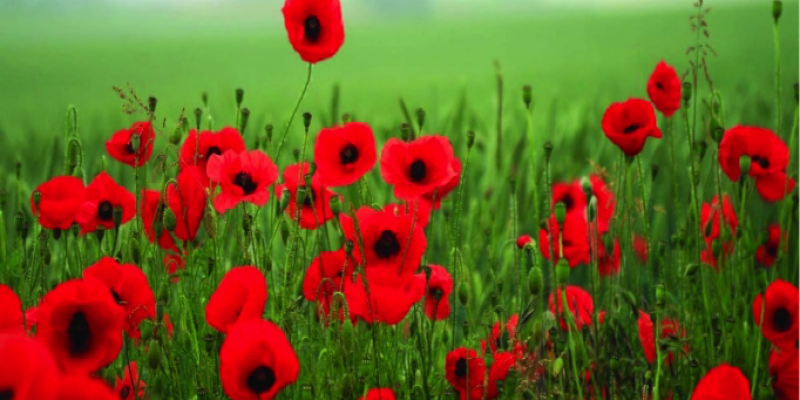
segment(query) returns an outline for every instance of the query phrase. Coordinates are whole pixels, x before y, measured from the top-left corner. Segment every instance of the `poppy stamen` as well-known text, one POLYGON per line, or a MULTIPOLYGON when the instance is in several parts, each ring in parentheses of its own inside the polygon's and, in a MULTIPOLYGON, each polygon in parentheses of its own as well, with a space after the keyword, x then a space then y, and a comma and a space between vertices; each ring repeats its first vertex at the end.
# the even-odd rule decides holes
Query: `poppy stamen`
POLYGON ((433 298, 437 301, 440 301, 444 295, 444 291, 440 288, 430 288, 429 293, 428 291, 428 296, 433 298))
POLYGON ((467 360, 465 358, 461 358, 456 362, 455 367, 455 373, 456 377, 460 378, 464 378, 467 374, 468 364, 467 365, 467 360))
POLYGON ((249 389, 258 395, 269 391, 271 387, 275 384, 276 378, 275 374, 272 369, 266 366, 260 366, 255 368, 247 378, 246 383, 249 389))
POLYGON ((91 340, 91 331, 86 316, 82 311, 77 311, 73 316, 68 325, 67 332, 69 343, 69 351, 72 356, 81 356, 89 351, 91 340))
POLYGON ((234 180, 234 184, 242 189, 245 195, 249 195, 255 192, 257 188, 257 183, 253 182, 252 178, 249 173, 241 172, 235 176, 234 180))
POLYGON ((124 305, 128 303, 113 289, 109 292, 111 292, 112 296, 114 299, 116 304, 120 305, 124 305))
POLYGON ((426 165, 423 160, 417 159, 410 165, 409 172, 410 178, 415 182, 419 183, 425 179, 427 170, 426 165))
POLYGON ((768 159, 768 158, 755 155, 755 156, 752 157, 752 162, 758 164, 761 168, 766 169, 770 167, 770 163, 768 159))
POLYGON ((339 151, 340 162, 345 165, 354 163, 358 160, 359 156, 359 152, 357 148, 352 144, 348 144, 343 148, 339 151))
POLYGON ((125 148, 125 152, 129 155, 133 155, 135 152, 135 150, 132 143, 130 141, 126 144, 125 148))
POLYGON ((0 400, 12 400, 14 397, 14 391, 11 389, 6 389, 1 391, 0 392, 0 400))
POLYGON ((312 43, 316 43, 321 35, 321 25, 319 19, 313 15, 306 18, 304 22, 304 35, 307 40, 312 43))
POLYGON ((773 324, 777 332, 785 332, 789 330, 792 326, 792 319, 791 315, 787 309, 783 307, 779 307, 773 314, 773 324))
POLYGON ((639 129, 641 127, 640 126, 634 123, 632 123, 624 128, 623 133, 625 134, 629 134, 633 133, 639 129))
POLYGON ((110 202, 106 200, 101 202, 98 206, 97 211, 97 216, 100 220, 107 221, 111 221, 113 218, 113 206, 110 202))
POLYGON ((379 258, 384 259, 390 258, 400 252, 400 245, 397 240, 395 233, 389 230, 383 230, 378 240, 373 246, 373 249, 379 258))
POLYGON ((216 146, 211 146, 213 147, 209 147, 205 155, 206 159, 210 159, 213 155, 222 155, 222 152, 220 148, 216 146))

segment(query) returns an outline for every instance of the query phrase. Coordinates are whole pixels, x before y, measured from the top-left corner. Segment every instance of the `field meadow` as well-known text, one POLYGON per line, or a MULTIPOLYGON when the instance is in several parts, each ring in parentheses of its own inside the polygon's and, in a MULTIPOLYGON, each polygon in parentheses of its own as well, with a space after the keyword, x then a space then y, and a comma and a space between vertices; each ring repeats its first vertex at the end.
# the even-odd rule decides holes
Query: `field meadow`
MULTIPOLYGON (((116 6, 106 4, 0 5, 0 285, 0 400, 57 399, 551 399, 798 399, 798 304, 797 104, 799 7, 797 1, 674 1, 650 4, 618 3, 432 2, 420 12, 389 12, 356 0, 341 3, 344 45, 310 64, 294 42, 311 39, 308 11, 299 12, 303 39, 288 39, 280 1, 116 6), (661 61, 675 68, 657 84, 674 105, 668 119, 647 85, 661 61)), ((339 0, 288 0, 320 11, 339 0)), ((325 36, 338 18, 317 14, 325 36)))

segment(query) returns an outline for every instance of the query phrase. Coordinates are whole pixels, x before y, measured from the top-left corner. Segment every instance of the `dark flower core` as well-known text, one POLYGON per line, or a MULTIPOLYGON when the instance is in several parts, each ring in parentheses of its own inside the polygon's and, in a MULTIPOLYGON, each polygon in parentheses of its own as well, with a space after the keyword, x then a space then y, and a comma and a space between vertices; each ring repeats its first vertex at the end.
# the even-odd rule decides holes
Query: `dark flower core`
POLYGON ((773 314, 773 325, 777 332, 786 332, 791 328, 792 324, 792 317, 788 310, 784 307, 779 307, 773 314))
POLYGON ((78 311, 72 316, 67 329, 70 356, 80 356, 88 352, 91 344, 91 331, 86 316, 82 311, 78 311))
POLYGON ((245 195, 249 195, 255 192, 257 187, 257 183, 253 182, 252 178, 249 173, 241 172, 235 176, 234 180, 234 184, 242 189, 245 195))
POLYGON ((640 128, 640 126, 636 124, 633 123, 624 128, 623 133, 624 134, 629 134, 633 133, 640 128))
POLYGON ((662 84, 659 82, 656 83, 656 87, 658 90, 662 90, 664 89, 662 84))
POLYGON ((563 204, 564 204, 567 211, 571 211, 574 205, 574 201, 571 195, 565 195, 561 200, 563 204))
POLYGON ((126 385, 120 390, 119 394, 119 398, 124 400, 127 399, 130 393, 131 389, 131 387, 126 385))
POLYGON ((12 400, 14 397, 14 393, 12 389, 6 389, 4 390, 0 390, 0 400, 12 400))
POLYGON ((422 160, 417 159, 410 165, 409 172, 410 177, 412 181, 419 183, 425 179, 427 170, 426 165, 422 160))
POLYGON ((757 163, 761 168, 765 169, 769 168, 770 164, 769 160, 765 157, 761 157, 756 155, 752 157, 752 162, 757 163))
POLYGON ((275 383, 276 377, 272 369, 266 366, 259 366, 253 370, 247 378, 246 383, 248 388, 253 392, 259 395, 270 390, 270 389, 275 383))
POLYGON ((129 155, 133 155, 135 153, 135 149, 134 149, 132 144, 130 141, 126 144, 125 148, 125 152, 129 155))
POLYGON ((389 230, 383 230, 379 238, 373 246, 373 249, 379 258, 384 259, 392 257, 400 252, 400 245, 397 240, 395 233, 389 230))
POLYGON ((106 200, 101 202, 98 206, 97 211, 97 216, 100 220, 105 221, 111 221, 113 218, 113 206, 110 202, 106 200))
POLYGON ((120 305, 124 305, 125 303, 125 302, 122 298, 115 290, 111 289, 111 293, 114 299, 116 304, 120 305))
POLYGON ((465 358, 461 358, 456 362, 455 369, 455 373, 456 377, 461 378, 467 377, 466 376, 468 371, 467 372, 468 366, 467 361, 465 358))
POLYGON ((766 247, 766 252, 768 256, 772 258, 776 258, 778 254, 778 246, 774 244, 768 244, 766 247))
POLYGON ((437 301, 441 300, 444 294, 444 291, 440 288, 430 288, 428 292, 428 296, 433 298, 437 301))
POLYGON ((317 42, 321 34, 321 27, 320 22, 317 17, 312 15, 306 18, 304 22, 304 35, 307 40, 312 43, 317 42))
POLYGON ((354 163, 358 160, 359 156, 359 152, 357 148, 352 144, 348 144, 343 148, 339 151, 340 162, 345 165, 354 163))
POLYGON ((315 200, 316 194, 313 188, 307 188, 306 186, 306 194, 305 198, 303 202, 303 207, 306 207, 311 208, 312 206, 312 202, 315 200))
POLYGON ((220 148, 216 146, 213 146, 208 148, 206 153, 205 155, 206 159, 210 159, 213 155, 222 155, 222 152, 220 148))

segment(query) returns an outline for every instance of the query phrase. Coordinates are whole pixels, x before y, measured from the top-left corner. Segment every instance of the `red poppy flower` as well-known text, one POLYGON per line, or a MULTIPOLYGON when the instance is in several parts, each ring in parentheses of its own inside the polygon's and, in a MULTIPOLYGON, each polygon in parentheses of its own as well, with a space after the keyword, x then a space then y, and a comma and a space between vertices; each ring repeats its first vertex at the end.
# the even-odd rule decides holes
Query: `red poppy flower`
POLYGON ((103 257, 96 263, 83 271, 83 278, 95 278, 101 281, 107 286, 115 301, 123 311, 125 320, 124 328, 130 337, 135 339, 140 337, 139 325, 145 319, 155 320, 156 310, 155 297, 148 283, 146 275, 135 265, 127 264, 120 265, 116 260, 110 257, 103 257))
POLYGON ((594 196, 597 200, 597 225, 598 234, 601 235, 608 232, 610 221, 614 214, 616 205, 616 200, 614 194, 600 175, 591 175, 589 179, 591 184, 594 196))
POLYGON ((181 170, 190 165, 196 166, 204 186, 209 186, 209 181, 207 171, 207 164, 213 155, 221 155, 229 150, 233 151, 237 154, 246 150, 244 141, 237 129, 229 127, 225 127, 218 132, 202 131, 198 134, 195 129, 191 129, 186 139, 181 148, 180 157, 180 166, 181 170))
MULTIPOLYGON (((654 328, 651 317, 643 311, 639 310, 638 327, 638 333, 645 357, 651 365, 656 359, 657 354, 655 346, 656 345, 654 328)), ((664 319, 660 322, 662 326, 659 339, 663 339, 673 337, 685 337, 685 332, 676 321, 669 319, 664 319)), ((665 364, 669 365, 672 361, 674 355, 670 352, 665 359, 665 364)), ((684 347, 687 351, 689 347, 684 347)))
POLYGON ((642 265, 646 265, 648 257, 648 242, 642 237, 634 234, 632 241, 634 251, 638 259, 642 265))
POLYGON ((116 377, 116 381, 114 391, 118 399, 123 400, 143 399, 145 395, 145 389, 146 385, 144 381, 142 381, 137 371, 137 366, 135 361, 132 361, 123 371, 122 377, 116 377), (133 388, 139 388, 136 390, 133 388))
POLYGON ((454 155, 453 148, 446 136, 430 135, 421 137, 411 142, 404 142, 395 138, 389 139, 383 149, 381 155, 381 175, 386 182, 394 187, 394 196, 404 200, 413 200, 427 194, 432 196, 435 190, 438 198, 442 198, 441 194, 459 173, 454 167, 453 163, 454 155))
POLYGON ((35 326, 38 319, 38 306, 33 306, 25 310, 25 330, 29 332, 32 331, 33 327, 35 326))
POLYGON ((365 396, 359 397, 359 400, 396 400, 393 390, 389 388, 379 388, 375 389, 370 389, 365 396))
POLYGON ((395 215, 408 216, 412 218, 416 215, 415 225, 418 224, 423 228, 427 226, 430 220, 432 209, 432 204, 426 201, 412 201, 398 204, 392 203, 384 206, 383 210, 393 213, 395 215))
POLYGON ((530 236, 526 234, 527 235, 521 235, 517 238, 516 243, 517 248, 520 249, 524 249, 525 246, 533 242, 533 240, 530 236))
POLYGON ((711 204, 704 203, 701 210, 701 222, 700 229, 703 234, 706 248, 701 255, 701 260, 717 269, 720 260, 733 252, 733 243, 732 239, 735 235, 736 229, 738 225, 738 220, 728 195, 723 195, 722 218, 720 218, 718 197, 715 196, 711 204), (729 230, 724 236, 720 239, 720 219, 724 220, 729 230), (721 253, 714 254, 714 240, 722 240, 721 253))
POLYGON ((483 360, 474 350, 461 347, 449 352, 446 358, 446 363, 445 367, 447 380, 454 389, 461 395, 461 399, 481 399, 484 391, 485 386, 486 367, 483 360), (473 394, 479 395, 474 398, 473 394))
POLYGON ((460 160, 454 157, 451 162, 451 166, 456 175, 451 178, 448 182, 432 191, 429 192, 422 195, 421 198, 432 205, 434 209, 440 209, 442 200, 460 183, 462 167, 460 160))
POLYGON ((85 400, 89 399, 96 400, 116 400, 116 396, 110 387, 102 380, 92 378, 86 375, 75 374, 73 375, 65 375, 60 378, 57 388, 58 393, 57 400, 85 400))
POLYGON ((225 393, 233 400, 269 400, 275 398, 282 389, 297 380, 300 369, 299 361, 290 343, 284 333, 279 327, 270 322, 257 319, 252 319, 235 325, 223 343, 220 353, 220 376, 225 393))
POLYGON ((398 278, 411 276, 418 267, 427 245, 427 241, 421 224, 415 224, 409 215, 396 215, 389 211, 377 211, 368 207, 362 207, 357 211, 355 216, 359 225, 360 236, 363 241, 363 251, 367 260, 362 260, 362 252, 356 232, 353 219, 344 213, 340 214, 340 222, 346 239, 354 243, 353 255, 359 263, 364 263, 367 268, 386 268, 392 270, 398 278))
POLYGON ((756 182, 756 188, 763 199, 769 202, 774 202, 782 199, 794 190, 795 181, 787 176, 787 169, 789 162, 789 150, 786 144, 769 129, 737 125, 726 131, 719 146, 719 162, 722 169, 731 180, 735 182, 739 180, 741 175, 740 158, 745 155, 750 157, 751 163, 749 174, 756 182))
POLYGON ((495 395, 492 397, 487 396, 487 398, 492 398, 496 397, 496 382, 506 380, 510 371, 515 367, 518 357, 509 352, 497 352, 493 354, 493 362, 489 369, 488 375, 490 384, 493 388, 488 391, 495 395))
POLYGON ((601 277, 616 275, 619 271, 621 259, 621 253, 618 239, 614 239, 613 243, 614 247, 612 253, 609 255, 601 239, 598 244, 598 270, 601 277))
POLYGON ((0 365, 0 398, 4 399, 45 400, 55 400, 58 393, 57 389, 59 377, 58 368, 49 351, 35 340, 21 335, 11 334, 0 334, 0 360, 4 360, 0 365))
POLYGON ((739 369, 726 364, 722 364, 710 370, 699 382, 692 393, 691 400, 751 400, 749 382, 739 369))
POLYGON ((648 137, 661 138, 662 134, 656 123, 655 113, 651 104, 645 100, 632 98, 624 102, 614 102, 606 111, 602 120, 602 127, 606 136, 628 156, 636 156, 641 152, 648 137))
POLYGON ((786 247, 787 234, 782 234, 779 224, 771 224, 768 228, 768 236, 767 241, 758 247, 755 258, 762 265, 768 268, 773 266, 778 256, 781 249, 781 244, 784 243, 783 247, 786 247))
POLYGON ((86 374, 94 372, 110 364, 118 355, 122 347, 123 311, 116 303, 108 287, 99 280, 90 278, 81 280, 70 280, 59 285, 45 295, 39 307, 36 337, 48 347, 63 371, 79 374, 86 374))
MULTIPOLYGON (((332 297, 335 292, 344 292, 343 277, 351 277, 356 264, 355 260, 351 256, 348 260, 344 249, 329 252, 325 251, 321 252, 319 257, 313 259, 306 273, 303 283, 303 295, 309 301, 317 301, 320 308, 320 312, 327 316, 330 312, 332 297)), ((340 317, 344 317, 343 310, 340 310, 340 317)))
POLYGON ((161 233, 158 239, 158 245, 163 249, 179 252, 175 239, 169 231, 163 228, 163 212, 166 207, 161 196, 161 192, 157 190, 144 190, 141 194, 141 213, 144 230, 150 242, 152 243, 156 242, 156 238, 157 230, 160 229, 161 233))
POLYGON ((40 195, 38 210, 34 200, 34 195, 31 196, 31 208, 33 213, 37 218, 39 222, 45 229, 56 230, 68 230, 76 220, 76 216, 83 202, 84 194, 84 186, 82 181, 76 177, 68 176, 57 176, 38 186, 34 192, 38 192, 40 195))
POLYGON ((796 347, 798 340, 798 314, 800 314, 800 293, 797 287, 788 282, 778 279, 769 285, 765 295, 757 295, 753 304, 753 313, 756 324, 761 324, 762 298, 765 299, 762 332, 764 336, 778 348, 785 349, 796 347))
POLYGON ((298 177, 304 181, 305 177, 309 170, 309 163, 301 163, 302 169, 302 174, 297 163, 286 167, 283 173, 284 183, 275 186, 275 192, 278 199, 282 198, 282 192, 285 187, 291 194, 290 201, 285 213, 293 220, 297 219, 297 208, 296 195, 298 187, 306 187, 306 197, 300 209, 300 228, 311 230, 323 225, 334 216, 330 208, 330 199, 335 196, 340 196, 324 188, 320 180, 319 175, 315 173, 311 179, 311 187, 309 191, 305 183, 298 185, 298 177))
MULTIPOLYGON (((437 265, 429 265, 430 271, 430 278, 427 283, 427 293, 425 297, 425 312, 429 319, 436 321, 446 319, 450 314, 450 308, 449 297, 453 289, 453 281, 451 276, 445 268, 437 265)), ((416 276, 424 282, 426 278, 425 273, 421 273, 416 276)))
POLYGON ((798 366, 798 348, 787 348, 789 349, 773 350, 769 359, 769 373, 772 378, 772 386, 775 394, 779 400, 798 400, 800 392, 800 372, 798 366))
POLYGON ((100 172, 86 188, 84 195, 84 201, 77 215, 77 219, 81 227, 81 234, 93 232, 99 227, 109 230, 114 229, 114 207, 121 207, 122 211, 121 225, 132 219, 135 213, 136 201, 134 195, 118 184, 106 172, 100 172))
POLYGON ((370 324, 382 322, 388 325, 395 325, 404 319, 413 304, 421 299, 425 291, 424 279, 420 279, 413 277, 404 280, 393 270, 385 268, 370 268, 366 270, 367 282, 365 286, 363 275, 359 275, 354 282, 350 279, 345 279, 344 290, 352 320, 355 322, 359 318, 370 324))
POLYGON ((562 202, 568 214, 576 213, 581 217, 585 217, 586 201, 586 197, 582 189, 581 183, 578 181, 567 183, 554 183, 552 186, 552 195, 551 212, 554 212, 557 204, 562 202))
POLYGON ((591 260, 590 247, 587 234, 588 227, 584 216, 573 214, 569 214, 564 224, 563 234, 556 220, 555 216, 551 216, 547 227, 552 227, 552 233, 548 233, 548 229, 541 229, 539 232, 539 248, 545 258, 551 261, 550 250, 550 235, 552 235, 553 243, 552 245, 555 256, 552 261, 555 265, 560 259, 561 250, 559 244, 559 234, 562 234, 561 241, 563 245, 563 256, 568 259, 571 269, 582 263, 589 264, 591 260))
POLYGON ((241 266, 232 269, 226 273, 216 290, 211 296, 205 308, 205 316, 208 324, 223 333, 228 333, 235 323, 255 319, 261 319, 267 298, 267 289, 266 280, 262 272, 251 266, 241 266))
POLYGON ((222 191, 214 199, 214 207, 219 213, 223 213, 244 201, 252 203, 260 207, 267 203, 269 199, 269 192, 268 187, 278 179, 278 168, 266 154, 258 150, 246 151, 239 153, 229 150, 222 155, 213 157, 208 161, 207 173, 210 180, 220 184, 222 191))
POLYGON ((317 136, 314 147, 314 161, 318 168, 317 172, 323 185, 333 187, 350 185, 354 183, 373 168, 377 158, 375 140, 371 127, 367 123, 357 122, 348 122, 343 125, 329 128, 323 128, 317 136))
POLYGON ((155 134, 150 122, 135 122, 130 128, 117 131, 105 145, 108 152, 111 157, 125 164, 138 167, 143 165, 150 159, 155 139, 155 134), (134 146, 131 139, 135 136, 138 137, 138 145, 134 146))
POLYGON ((22 305, 20 299, 10 287, 0 284, 0 333, 24 333, 24 328, 22 310, 22 305))
POLYGON ((666 63, 662 60, 656 65, 655 69, 651 75, 647 85, 647 92, 650 99, 657 109, 668 118, 672 116, 674 112, 680 109, 682 97, 682 83, 674 68, 666 63))
POLYGON ((167 204, 171 210, 175 213, 177 221, 176 227, 174 233, 178 238, 184 241, 191 241, 195 239, 204 215, 206 204, 206 192, 202 183, 202 179, 197 167, 189 166, 181 170, 177 177, 177 185, 173 184, 168 185, 167 192, 167 204))
MULTIPOLYGON (((579 332, 584 325, 592 325, 592 315, 594 312, 594 306, 592 298, 590 294, 581 288, 576 286, 566 286, 566 293, 568 309, 579 332), (577 310, 578 316, 574 315, 577 310)), ((550 295, 548 301, 549 310, 558 318, 562 330, 567 330, 567 324, 562 316, 563 308, 561 296, 561 288, 557 288, 556 295, 560 299, 556 302, 552 292, 550 295)))
POLYGON ((282 10, 289 41, 294 49, 305 62, 314 63, 330 58, 336 54, 344 42, 345 35, 341 12, 340 0, 287 0, 282 10))

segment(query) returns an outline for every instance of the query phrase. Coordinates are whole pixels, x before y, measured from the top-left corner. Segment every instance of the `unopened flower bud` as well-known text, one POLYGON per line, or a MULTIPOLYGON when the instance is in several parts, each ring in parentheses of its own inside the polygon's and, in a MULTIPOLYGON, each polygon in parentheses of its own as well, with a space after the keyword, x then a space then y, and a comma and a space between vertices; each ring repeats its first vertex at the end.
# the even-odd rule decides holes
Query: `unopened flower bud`
POLYGON ((467 284, 465 283, 461 283, 460 285, 459 283, 458 294, 458 298, 460 303, 464 306, 468 305, 469 297, 469 289, 467 284))
POLYGON ((289 204, 291 200, 291 193, 288 189, 284 187, 281 192, 281 196, 279 205, 278 210, 278 214, 279 214, 285 211, 289 204))
POLYGON ((236 100, 237 108, 240 107, 243 101, 244 91, 242 88, 237 88, 235 91, 235 98, 236 100))
POLYGON ((157 102, 157 98, 153 96, 149 96, 148 101, 148 111, 149 109, 150 113, 154 113, 156 110, 157 102))
POLYGON ((177 219, 176 215, 172 210, 166 206, 162 214, 162 220, 163 228, 170 232, 172 232, 176 229, 177 225, 177 219))
POLYGON ((67 156, 67 165, 68 167, 67 174, 70 175, 74 174, 76 172, 82 161, 82 151, 81 144, 79 140, 75 138, 71 138, 68 143, 67 156))
POLYGON ((752 162, 751 158, 746 155, 740 156, 739 163, 741 173, 740 177, 743 177, 749 174, 752 162))
POLYGON ((518 249, 523 249, 527 244, 531 243, 533 239, 528 235, 521 235, 517 238, 516 243, 516 245, 518 249))
POLYGON ((582 177, 580 183, 581 181, 581 187, 587 201, 593 197, 594 197, 594 193, 592 184, 591 180, 587 177, 582 177))
POLYGON ((267 143, 271 143, 273 134, 273 130, 274 128, 272 124, 267 124, 265 127, 265 131, 267 142, 267 143))
POLYGON ((474 131, 471 130, 467 132, 467 145, 468 149, 473 147, 475 140, 475 135, 474 131))
POLYGON ((305 201, 307 196, 307 189, 305 186, 301 186, 296 189, 296 204, 299 208, 305 201))
POLYGON ((417 124, 418 124, 420 131, 422 131, 424 125, 426 114, 423 108, 418 108, 416 111, 417 124))
POLYGON ((305 130, 308 131, 309 128, 311 123, 312 118, 312 114, 308 112, 304 112, 302 116, 303 116, 303 125, 305 130))
POLYGON ((249 119, 250 114, 250 110, 247 108, 245 108, 241 110, 240 126, 239 129, 241 134, 244 135, 249 119))
POLYGON ((725 130, 724 129, 721 125, 717 125, 717 123, 719 123, 716 118, 712 118, 711 129, 711 134, 712 138, 716 143, 720 143, 723 139, 725 130), (713 122, 716 121, 718 122, 713 122))
POLYGON ((201 98, 204 105, 205 106, 207 107, 208 106, 209 96, 208 92, 205 91, 201 93, 201 98))
POLYGON ((547 141, 543 146, 545 154, 545 162, 549 162, 553 150, 553 146, 551 142, 547 141))
POLYGON ((566 259, 567 258, 562 257, 557 264, 556 269, 556 282, 559 287, 564 286, 568 284, 570 273, 570 268, 569 264, 566 259))
POLYGON ((558 202, 555 207, 555 211, 556 221, 559 225, 559 226, 563 226, 564 223, 566 219, 567 213, 566 205, 562 202, 558 202))
POLYGON ((686 104, 687 103, 691 100, 692 96, 692 85, 691 83, 687 81, 688 82, 683 82, 683 91, 682 89, 683 99, 686 104))
POLYGON ((528 287, 529 291, 534 297, 538 297, 542 293, 543 287, 543 274, 541 268, 537 267, 532 268, 529 274, 528 279, 528 287))
POLYGON ((149 347, 147 357, 148 364, 151 369, 157 370, 160 365, 161 357, 161 351, 159 342, 157 340, 153 340, 149 343, 149 347))
POLYGON ((693 277, 697 272, 699 268, 699 264, 693 263, 687 266, 684 271, 684 276, 687 277, 693 277))
POLYGON ((169 140, 171 144, 176 145, 176 146, 180 144, 183 136, 183 129, 181 125, 177 125, 171 134, 169 140))
POLYGON ((201 108, 196 108, 194 111, 196 125, 196 129, 199 131, 201 129, 202 115, 203 112, 201 108))
POLYGON ((587 219, 589 222, 593 222, 596 220, 597 214, 597 199, 596 197, 592 197, 587 208, 587 219))
POLYGON ((782 6, 782 1, 780 0, 775 0, 773 1, 772 10, 772 14, 775 22, 776 24, 779 20, 781 16, 783 7, 782 6))
POLYGON ((532 89, 531 85, 524 85, 522 89, 523 95, 523 101, 525 105, 526 109, 530 109, 530 107, 532 100, 532 89))
POLYGON ((341 212, 341 198, 338 196, 331 196, 329 199, 329 206, 332 213, 335 218, 339 218, 338 217, 341 212))
POLYGON ((141 136, 137 134, 135 134, 130 136, 129 143, 130 148, 133 152, 135 154, 137 153, 140 147, 141 143, 141 136))
POLYGON ((408 141, 410 137, 410 128, 408 124, 403 122, 400 126, 401 140, 404 141, 408 141))

